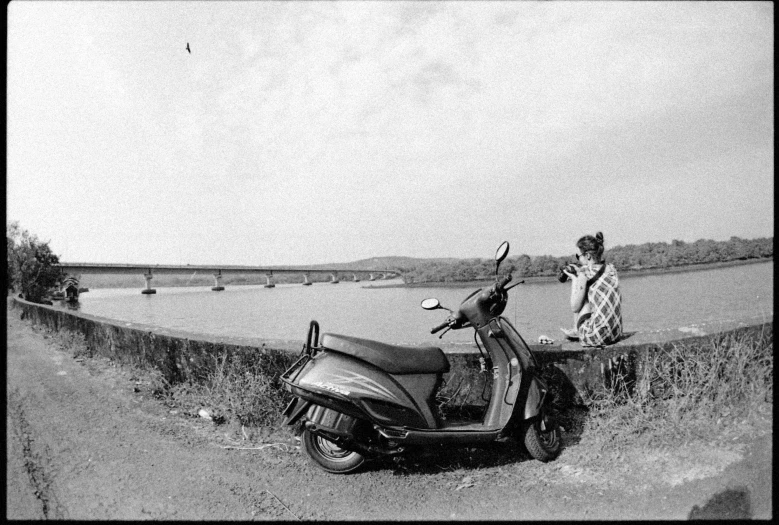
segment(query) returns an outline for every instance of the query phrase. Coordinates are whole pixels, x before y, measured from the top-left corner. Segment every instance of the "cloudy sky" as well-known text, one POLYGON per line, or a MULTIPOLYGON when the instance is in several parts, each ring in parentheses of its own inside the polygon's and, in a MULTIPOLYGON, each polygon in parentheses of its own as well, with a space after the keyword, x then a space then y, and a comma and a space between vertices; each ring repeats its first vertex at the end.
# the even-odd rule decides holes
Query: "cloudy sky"
POLYGON ((14 2, 8 6, 7 217, 49 242, 62 261, 197 264, 301 264, 351 261, 375 256, 490 257, 500 240, 509 239, 514 253, 568 255, 581 235, 603 230, 607 246, 663 241, 773 236, 774 5, 769 2, 376 2, 14 2))

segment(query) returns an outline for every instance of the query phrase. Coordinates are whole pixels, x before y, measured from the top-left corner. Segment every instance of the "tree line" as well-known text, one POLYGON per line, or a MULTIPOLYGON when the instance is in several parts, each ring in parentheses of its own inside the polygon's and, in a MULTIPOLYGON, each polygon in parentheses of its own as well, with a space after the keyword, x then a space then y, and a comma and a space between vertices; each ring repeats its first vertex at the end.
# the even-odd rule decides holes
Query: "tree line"
MULTIPOLYGON (((726 241, 718 241, 702 239, 689 243, 678 240, 633 245, 617 246, 606 250, 604 256, 607 262, 613 264, 618 271, 626 272, 650 269, 666 269, 699 264, 728 262, 732 261, 773 257, 773 237, 747 240, 735 236, 726 241)), ((455 262, 425 261, 399 268, 405 283, 450 282, 464 282, 491 278, 494 274, 494 261, 490 259, 460 259, 455 262)), ((559 257, 545 255, 533 257, 523 254, 508 258, 502 265, 502 271, 525 277, 550 277, 558 275, 559 270, 567 263, 576 262, 572 255, 559 257)))

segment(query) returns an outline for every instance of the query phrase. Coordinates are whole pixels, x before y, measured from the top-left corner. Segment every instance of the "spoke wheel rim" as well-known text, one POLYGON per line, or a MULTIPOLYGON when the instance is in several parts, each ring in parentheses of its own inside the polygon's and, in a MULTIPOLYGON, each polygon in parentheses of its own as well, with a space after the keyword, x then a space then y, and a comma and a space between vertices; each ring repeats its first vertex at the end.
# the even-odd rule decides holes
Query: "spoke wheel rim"
POLYGON ((541 445, 548 450, 553 450, 557 445, 558 439, 556 429, 556 425, 552 425, 549 419, 544 415, 542 419, 536 422, 537 432, 541 445))
POLYGON ((351 459, 351 455, 356 454, 352 451, 347 450, 340 447, 331 441, 316 435, 313 441, 314 446, 320 454, 328 459, 328 460, 338 462, 345 462, 351 459))

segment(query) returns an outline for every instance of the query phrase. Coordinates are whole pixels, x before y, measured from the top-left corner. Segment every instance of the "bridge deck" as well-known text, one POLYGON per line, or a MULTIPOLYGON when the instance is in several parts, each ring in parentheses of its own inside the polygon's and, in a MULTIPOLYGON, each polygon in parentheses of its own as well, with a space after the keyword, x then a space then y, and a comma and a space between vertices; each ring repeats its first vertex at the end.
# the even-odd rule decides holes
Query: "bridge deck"
POLYGON ((202 265, 130 264, 104 263, 60 263, 60 268, 69 273, 144 273, 149 271, 153 273, 185 273, 198 272, 230 274, 262 273, 260 274, 289 273, 329 274, 338 273, 358 273, 362 274, 379 273, 397 275, 396 271, 385 269, 316 268, 272 266, 259 267, 255 266, 227 265, 202 265))

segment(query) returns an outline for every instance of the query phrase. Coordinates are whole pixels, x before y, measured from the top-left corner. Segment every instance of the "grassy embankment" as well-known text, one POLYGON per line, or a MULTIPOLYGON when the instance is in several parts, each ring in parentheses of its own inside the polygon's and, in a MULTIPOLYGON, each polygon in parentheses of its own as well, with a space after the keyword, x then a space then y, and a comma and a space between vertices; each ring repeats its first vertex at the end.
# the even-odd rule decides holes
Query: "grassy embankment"
POLYGON ((643 376, 636 378, 635 388, 628 388, 622 381, 616 381, 612 388, 588 400, 581 444, 590 444, 602 449, 633 445, 660 447, 675 446, 682 442, 718 440, 721 436, 740 437, 749 432, 749 421, 766 413, 773 403, 773 330, 771 326, 757 334, 724 334, 700 341, 676 343, 654 354, 643 371, 643 376))
MULTIPOLYGON (((614 449, 629 446, 673 446, 681 442, 698 440, 709 441, 723 435, 736 436, 749 432, 749 419, 757 416, 773 404, 773 335, 771 328, 759 334, 745 335, 726 334, 690 343, 678 343, 655 353, 633 387, 617 381, 611 389, 586 400, 586 411, 557 407, 562 426, 579 435, 583 450, 614 449)), ((138 371, 159 399, 190 414, 195 414, 204 407, 218 422, 231 422, 250 427, 275 427, 290 395, 281 388, 278 377, 289 363, 258 360, 246 362, 230 357, 216 358, 214 371, 197 383, 167 384, 158 371, 138 371)), ((89 356, 83 337, 66 333, 52 334, 60 345, 77 357, 89 356)))

